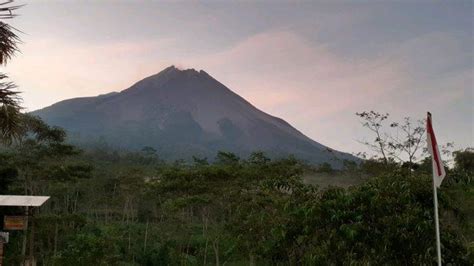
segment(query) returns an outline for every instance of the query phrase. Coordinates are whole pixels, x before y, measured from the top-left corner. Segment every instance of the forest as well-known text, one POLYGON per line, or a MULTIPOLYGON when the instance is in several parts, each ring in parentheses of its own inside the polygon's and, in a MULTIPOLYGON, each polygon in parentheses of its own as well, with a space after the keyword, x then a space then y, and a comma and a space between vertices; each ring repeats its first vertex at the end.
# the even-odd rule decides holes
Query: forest
MULTIPOLYGON (((66 134, 62 129, 49 126, 36 117, 21 115, 22 131, 17 134, 19 141, 3 147, 0 152, 0 194, 48 195, 52 198, 35 213, 31 222, 35 224, 34 246, 24 246, 23 237, 28 232, 12 231, 5 252, 7 265, 18 265, 23 258, 33 252, 40 265, 311 265, 411 265, 434 264, 436 259, 430 159, 409 167, 393 160, 367 159, 360 163, 344 162, 343 169, 332 169, 330 165, 311 166, 293 157, 271 159, 261 152, 255 152, 245 159, 231 153, 220 152, 211 160, 195 157, 192 162, 178 161, 168 162, 161 159, 158 151, 148 146, 136 152, 116 151, 105 145, 87 150, 82 150, 65 142, 66 134), (355 179, 357 184, 347 187, 308 184, 304 177, 309 175, 317 176, 321 174, 355 179)), ((473 151, 467 149, 455 153, 453 166, 449 170, 447 179, 439 191, 443 264, 472 265, 473 259, 474 220, 473 151)), ((2 214, 23 213, 19 209, 3 207, 2 214)))

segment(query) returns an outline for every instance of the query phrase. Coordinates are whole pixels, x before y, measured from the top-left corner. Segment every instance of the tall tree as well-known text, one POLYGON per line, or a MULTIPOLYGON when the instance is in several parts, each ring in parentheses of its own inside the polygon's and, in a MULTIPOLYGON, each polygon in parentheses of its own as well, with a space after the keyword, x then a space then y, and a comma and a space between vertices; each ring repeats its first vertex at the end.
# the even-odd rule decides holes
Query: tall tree
MULTIPOLYGON (((7 81, 8 76, 0 72, 0 141, 7 143, 9 143, 18 136, 21 129, 21 116, 20 112, 21 108, 20 104, 21 98, 16 90, 16 86, 12 81, 7 81)), ((12 5, 13 0, 10 0, 0 3, 0 64, 5 65, 18 50, 18 45, 20 41, 15 28, 4 22, 4 20, 13 19, 16 15, 12 12, 22 6, 12 5)))
MULTIPOLYGON (((425 120, 414 120, 409 117, 405 117, 402 122, 391 122, 387 127, 385 124, 389 118, 389 113, 381 113, 374 111, 365 111, 355 114, 360 118, 363 126, 371 131, 375 138, 373 141, 359 141, 375 153, 375 158, 381 158, 385 164, 391 161, 412 165, 424 157, 426 154, 424 147, 426 147, 425 136, 425 120)), ((443 146, 443 151, 451 148, 452 143, 443 146)))

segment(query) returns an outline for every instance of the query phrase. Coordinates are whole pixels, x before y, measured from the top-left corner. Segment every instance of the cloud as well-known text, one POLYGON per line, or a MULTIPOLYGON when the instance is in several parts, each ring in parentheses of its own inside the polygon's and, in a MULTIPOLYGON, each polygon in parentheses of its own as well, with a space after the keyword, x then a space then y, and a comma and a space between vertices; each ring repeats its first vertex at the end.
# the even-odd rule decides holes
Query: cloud
POLYGON ((217 77, 230 87, 249 98, 259 106, 266 110, 272 111, 283 104, 297 106, 295 111, 310 110, 316 115, 323 115, 340 110, 364 101, 368 93, 375 95, 381 93, 382 89, 388 90, 394 87, 386 84, 395 84, 403 77, 397 76, 397 65, 381 65, 379 61, 373 61, 363 60, 356 62, 340 57, 333 53, 323 44, 316 44, 308 42, 302 37, 288 31, 273 31, 253 36, 241 42, 230 49, 210 56, 195 59, 195 63, 206 69, 217 77))

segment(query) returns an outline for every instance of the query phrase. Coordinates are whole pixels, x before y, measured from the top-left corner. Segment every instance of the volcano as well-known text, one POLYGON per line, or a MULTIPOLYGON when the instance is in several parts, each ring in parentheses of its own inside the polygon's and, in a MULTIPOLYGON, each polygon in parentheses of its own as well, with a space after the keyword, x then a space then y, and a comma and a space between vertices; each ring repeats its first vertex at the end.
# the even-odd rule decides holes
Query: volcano
POLYGON ((105 141, 108 146, 120 149, 139 150, 146 146, 153 147, 162 158, 171 160, 178 159, 188 159, 194 156, 213 158, 218 151, 226 151, 235 153, 241 156, 246 156, 254 151, 262 151, 272 157, 293 155, 298 158, 314 164, 328 163, 340 166, 343 160, 355 160, 355 157, 343 152, 336 151, 309 138, 283 120, 263 112, 235 93, 205 72, 192 69, 182 70, 172 66, 156 74, 139 81, 129 88, 122 91, 91 97, 75 98, 62 101, 45 108, 32 112, 51 125, 59 126, 66 129, 72 141, 77 144, 88 145, 105 141))

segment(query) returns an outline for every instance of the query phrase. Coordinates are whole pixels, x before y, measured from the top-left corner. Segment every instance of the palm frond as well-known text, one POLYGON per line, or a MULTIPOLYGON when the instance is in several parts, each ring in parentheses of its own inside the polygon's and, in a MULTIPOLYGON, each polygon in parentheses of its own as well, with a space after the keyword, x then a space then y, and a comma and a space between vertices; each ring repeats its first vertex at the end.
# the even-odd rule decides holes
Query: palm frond
MULTIPOLYGON (((14 32, 19 32, 15 28, 1 21, 0 22, 0 64, 6 64, 9 59, 18 51, 18 45, 21 41, 17 34, 14 32)), ((0 3, 0 19, 9 19, 17 16, 12 12, 22 6, 6 6, 14 1, 11 0, 0 3)))
POLYGON ((0 142, 7 144, 11 144, 15 140, 19 140, 23 133, 22 119, 22 115, 18 108, 8 105, 0 106, 0 142))
POLYGON ((9 25, 5 23, 0 21, 0 64, 6 64, 9 59, 18 51, 18 44, 20 43, 20 39, 19 38, 14 31, 15 31, 15 29, 9 25))
POLYGON ((6 105, 14 107, 20 110, 20 106, 21 98, 19 95, 20 92, 16 90, 17 86, 12 82, 8 81, 1 81, 8 78, 8 76, 2 73, 0 73, 0 106, 6 105))
MULTIPOLYGON (((22 118, 23 114, 21 112, 22 109, 20 105, 21 99, 14 83, 10 81, 6 81, 8 76, 0 72, 0 142, 8 144, 12 143, 15 140, 19 140, 24 132, 24 127, 22 123, 22 118)), ((18 30, 0 20, 0 64, 4 66, 18 50, 18 45, 21 41, 17 34, 18 30)), ((0 2, 0 19, 9 19, 15 17, 14 11, 22 6, 9 5, 14 1, 12 0, 8 0, 6 1, 0 2)))

